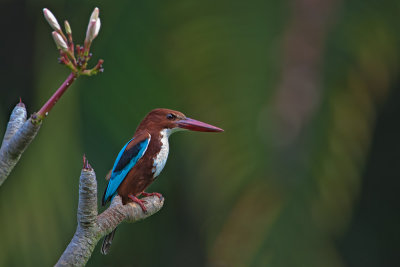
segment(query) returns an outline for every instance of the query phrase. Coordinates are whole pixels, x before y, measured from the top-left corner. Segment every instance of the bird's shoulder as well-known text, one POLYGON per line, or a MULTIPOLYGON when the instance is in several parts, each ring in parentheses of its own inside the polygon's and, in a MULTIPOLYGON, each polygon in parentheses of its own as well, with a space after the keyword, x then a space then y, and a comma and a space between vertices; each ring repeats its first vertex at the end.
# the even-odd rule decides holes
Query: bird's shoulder
POLYGON ((119 171, 123 169, 128 165, 131 160, 135 159, 135 163, 139 158, 141 158, 147 149, 148 146, 151 139, 151 135, 147 132, 146 131, 142 131, 135 134, 133 138, 125 145, 125 149, 123 150, 121 155, 117 158, 115 168, 114 166, 113 173, 114 173, 119 171))
POLYGON ((136 146, 140 143, 147 140, 150 141, 151 137, 150 133, 147 131, 139 131, 141 132, 136 132, 132 139, 131 140, 126 147, 125 151, 129 150, 136 146))

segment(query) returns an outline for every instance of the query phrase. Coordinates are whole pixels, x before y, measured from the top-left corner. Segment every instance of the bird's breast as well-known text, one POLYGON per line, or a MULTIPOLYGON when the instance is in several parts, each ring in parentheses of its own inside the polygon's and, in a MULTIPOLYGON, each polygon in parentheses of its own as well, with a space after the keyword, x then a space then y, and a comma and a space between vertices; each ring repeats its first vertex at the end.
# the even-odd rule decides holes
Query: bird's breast
POLYGON ((161 131, 161 148, 159 152, 154 158, 152 171, 153 173, 153 178, 155 178, 160 174, 164 167, 166 163, 168 157, 169 151, 169 144, 168 140, 169 134, 168 130, 164 129, 166 130, 161 131))

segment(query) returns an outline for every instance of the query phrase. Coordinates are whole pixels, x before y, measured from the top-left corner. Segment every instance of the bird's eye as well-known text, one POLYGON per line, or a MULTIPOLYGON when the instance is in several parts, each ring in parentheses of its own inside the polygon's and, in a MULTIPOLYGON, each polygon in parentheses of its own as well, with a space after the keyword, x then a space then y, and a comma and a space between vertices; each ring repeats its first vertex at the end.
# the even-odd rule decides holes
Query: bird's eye
POLYGON ((172 120, 174 120, 176 117, 177 116, 171 113, 169 113, 168 115, 167 113, 167 117, 166 115, 167 119, 172 120))

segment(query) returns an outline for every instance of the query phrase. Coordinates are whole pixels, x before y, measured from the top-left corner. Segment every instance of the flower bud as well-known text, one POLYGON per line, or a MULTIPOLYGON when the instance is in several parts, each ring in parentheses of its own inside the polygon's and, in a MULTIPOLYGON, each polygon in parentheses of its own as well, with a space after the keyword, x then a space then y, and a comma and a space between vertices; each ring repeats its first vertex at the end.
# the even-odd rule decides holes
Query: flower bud
POLYGON ((96 20, 98 19, 99 15, 99 8, 96 7, 93 11, 92 13, 89 21, 96 20))
POLYGON ((46 8, 43 9, 44 16, 47 21, 52 28, 57 31, 60 31, 61 29, 56 18, 52 13, 51 11, 46 8))
POLYGON ((54 31, 53 30, 52 35, 58 49, 62 49, 63 51, 67 51, 68 49, 68 47, 62 36, 58 33, 59 32, 54 31))
POLYGON ((91 20, 89 23, 86 35, 85 41, 87 42, 91 42, 95 39, 98 34, 100 29, 101 23, 99 18, 96 19, 98 20, 91 20))
POLYGON ((95 32, 95 36, 93 37, 97 37, 98 34, 101 26, 101 22, 99 17, 96 22, 95 32))
POLYGON ((71 28, 67 20, 64 22, 64 24, 65 30, 68 35, 72 34, 71 28))

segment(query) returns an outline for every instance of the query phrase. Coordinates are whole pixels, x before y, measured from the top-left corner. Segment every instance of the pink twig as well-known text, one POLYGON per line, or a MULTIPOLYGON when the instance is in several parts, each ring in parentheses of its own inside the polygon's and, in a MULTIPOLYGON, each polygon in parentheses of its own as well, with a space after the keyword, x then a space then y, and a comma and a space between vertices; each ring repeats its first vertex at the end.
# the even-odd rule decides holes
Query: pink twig
POLYGON ((37 113, 37 119, 41 120, 47 116, 48 112, 50 112, 53 107, 59 99, 74 81, 75 81, 77 77, 75 73, 71 73, 64 82, 57 90, 52 96, 42 107, 37 113))

